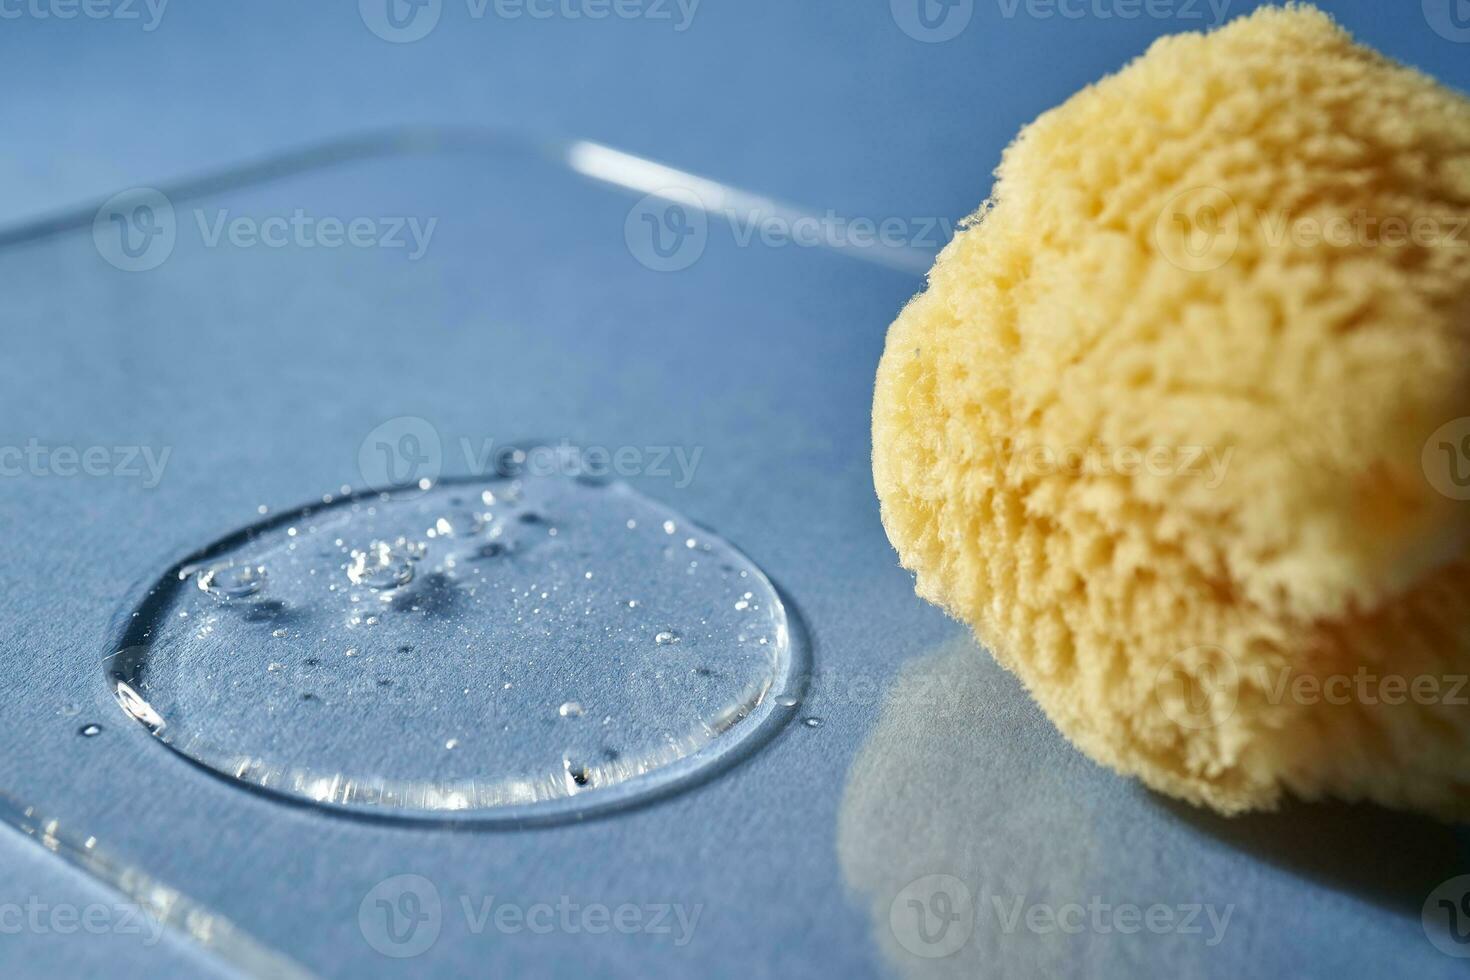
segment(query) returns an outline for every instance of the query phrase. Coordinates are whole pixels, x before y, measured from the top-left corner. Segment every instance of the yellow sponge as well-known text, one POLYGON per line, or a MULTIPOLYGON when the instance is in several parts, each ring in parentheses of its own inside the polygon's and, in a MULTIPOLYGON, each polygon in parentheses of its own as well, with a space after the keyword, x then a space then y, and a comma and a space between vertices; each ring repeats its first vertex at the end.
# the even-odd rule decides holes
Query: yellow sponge
POLYGON ((1161 39, 1139 60, 1034 121, 1005 153, 992 196, 942 254, 921 293, 892 325, 878 373, 873 413, 874 475, 886 531, 924 596, 967 622, 1083 752, 1164 792, 1229 813, 1274 806, 1283 794, 1370 800, 1461 819, 1470 813, 1470 502, 1470 291, 1470 100, 1357 44, 1322 12, 1299 5, 1261 10, 1213 32, 1161 39))

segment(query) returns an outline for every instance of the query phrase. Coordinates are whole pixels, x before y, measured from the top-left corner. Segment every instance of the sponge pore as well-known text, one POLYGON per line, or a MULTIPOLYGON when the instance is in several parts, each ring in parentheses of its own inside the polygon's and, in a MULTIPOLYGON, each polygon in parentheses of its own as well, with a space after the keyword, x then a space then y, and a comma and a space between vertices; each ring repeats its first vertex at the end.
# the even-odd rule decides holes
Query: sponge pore
POLYGON ((886 530, 922 596, 964 620, 1086 754, 1163 792, 1228 813, 1274 807, 1283 795, 1364 799, 1463 820, 1470 807, 1470 502, 1470 355, 1470 100, 1359 45, 1321 11, 1297 5, 1261 10, 1213 32, 1163 38, 1138 60, 1034 121, 1004 153, 992 196, 939 257, 927 285, 892 325, 878 372, 873 410, 874 476, 886 530))

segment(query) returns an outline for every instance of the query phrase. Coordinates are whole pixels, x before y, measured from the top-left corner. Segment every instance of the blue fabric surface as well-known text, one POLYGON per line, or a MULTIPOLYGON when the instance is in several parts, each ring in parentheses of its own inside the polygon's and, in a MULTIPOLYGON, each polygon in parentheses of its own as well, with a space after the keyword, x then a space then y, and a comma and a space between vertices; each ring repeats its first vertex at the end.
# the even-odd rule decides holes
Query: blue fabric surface
MULTIPOLYGON (((157 270, 129 275, 105 263, 86 228, 0 251, 6 348, 0 363, 0 445, 168 448, 163 478, 29 475, 0 482, 10 559, 0 606, 9 676, 0 788, 46 809, 323 975, 812 976, 1031 974, 1125 976, 1161 963, 1177 976, 1462 975, 1422 934, 1418 906, 1430 886, 1465 869, 1464 838, 1414 819, 1324 806, 1226 824, 1167 804, 1088 764, 1044 725, 1017 684, 955 638, 957 627, 915 598, 882 533, 868 471, 868 404, 884 328, 919 280, 816 248, 745 246, 719 227, 693 267, 661 276, 640 264, 623 237, 633 197, 495 153, 435 153, 352 162, 181 203, 176 250, 157 270), (673 799, 580 825, 517 831, 430 830, 342 819, 245 792, 194 769, 126 721, 104 693, 100 664, 127 591, 192 549, 254 520, 260 503, 281 510, 361 480, 357 449, 373 426, 401 414, 431 419, 447 441, 563 437, 591 444, 703 447, 700 471, 687 487, 645 477, 641 488, 727 535, 784 587, 811 630, 818 680, 803 711, 824 724, 791 728, 736 769, 673 799), (984 933, 952 960, 907 956, 884 925, 895 891, 916 874, 989 875, 1018 895, 1235 905, 1219 945, 1090 935, 1083 950, 984 933), (422 260, 399 251, 207 247, 193 208, 236 215, 435 216, 439 223, 422 260), (476 931, 471 909, 495 902, 668 905, 701 910, 689 943, 667 935, 476 931), (384 958, 365 937, 358 908, 377 883, 403 873, 430 879, 445 904, 439 941, 412 959, 384 958), (933 721, 883 699, 904 668, 961 677, 974 691, 933 721), (107 726, 97 739, 76 736, 86 720, 107 726)), ((393 45, 371 34, 352 4, 169 5, 153 32, 131 21, 0 20, 0 76, 6 83, 0 217, 14 221, 341 132, 398 122, 503 123, 594 138, 764 192, 853 217, 957 220, 983 199, 1001 149, 1019 125, 1191 19, 1006 16, 1007 4, 976 3, 970 27, 947 44, 920 44, 897 27, 887 3, 702 3, 688 31, 654 20, 476 19, 446 0, 439 26, 420 42, 393 45)), ((92 968, 126 975, 197 976, 194 952, 107 939, 106 946, 0 935, 0 973, 18 978, 92 968)), ((1470 48, 1435 34, 1415 3, 1327 3, 1369 43, 1470 88, 1470 48)), ((68 895, 87 885, 39 860, 33 844, 2 833, 0 851, 15 876, 5 895, 68 895)))

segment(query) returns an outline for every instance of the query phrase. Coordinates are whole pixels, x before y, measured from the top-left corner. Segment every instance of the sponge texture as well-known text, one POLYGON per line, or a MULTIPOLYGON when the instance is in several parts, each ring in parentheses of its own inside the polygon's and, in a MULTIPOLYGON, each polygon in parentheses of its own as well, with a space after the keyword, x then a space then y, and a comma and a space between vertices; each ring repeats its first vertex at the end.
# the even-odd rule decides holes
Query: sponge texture
POLYGON ((1157 789, 1228 813, 1274 806, 1283 794, 1370 800, 1462 819, 1470 810, 1470 508, 1428 463, 1470 468, 1470 388, 1470 100, 1361 46, 1315 8, 1267 8, 1213 32, 1164 38, 1134 63, 1034 121, 1005 152, 992 197, 940 256, 927 285, 892 325, 878 373, 873 413, 874 475, 885 527, 922 596, 959 616, 1024 683, 1059 728, 1090 756, 1157 789))

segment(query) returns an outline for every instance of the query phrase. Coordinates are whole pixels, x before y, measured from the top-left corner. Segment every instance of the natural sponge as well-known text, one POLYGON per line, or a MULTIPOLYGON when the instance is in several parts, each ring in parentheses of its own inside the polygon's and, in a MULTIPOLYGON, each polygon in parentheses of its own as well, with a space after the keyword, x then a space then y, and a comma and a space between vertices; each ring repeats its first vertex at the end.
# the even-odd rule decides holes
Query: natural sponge
POLYGON ((942 253, 923 291, 892 325, 878 373, 873 411, 874 473, 885 528, 923 596, 957 615, 1020 678, 1059 728, 1090 756, 1159 790, 1227 812, 1273 807, 1283 794, 1372 800, 1460 819, 1470 816, 1470 506, 1470 348, 1470 100, 1359 45, 1315 8, 1267 8, 1213 32, 1164 38, 1133 64, 1037 119, 1005 152, 992 197, 942 253))

